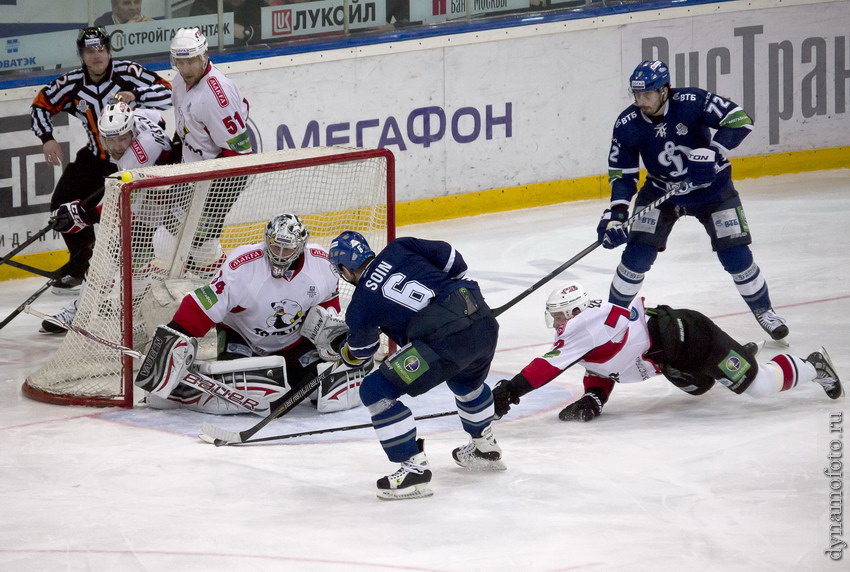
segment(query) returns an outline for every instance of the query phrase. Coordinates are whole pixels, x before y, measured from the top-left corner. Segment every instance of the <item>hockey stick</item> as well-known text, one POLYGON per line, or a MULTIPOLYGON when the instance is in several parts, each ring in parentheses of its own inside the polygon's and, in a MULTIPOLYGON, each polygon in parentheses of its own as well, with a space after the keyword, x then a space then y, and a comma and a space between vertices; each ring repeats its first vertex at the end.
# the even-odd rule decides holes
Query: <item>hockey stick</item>
POLYGON ((0 265, 9 263, 11 258, 12 258, 53 229, 56 223, 55 219, 51 218, 49 224, 33 235, 14 249, 0 260, 0 265))
MULTIPOLYGON (((539 280, 520 294, 503 305, 493 309, 492 313, 495 318, 512 307, 558 275, 566 269, 576 263, 601 245, 603 241, 597 241, 589 245, 576 255, 539 280)), ((662 204, 674 195, 682 193, 683 187, 679 184, 670 184, 665 194, 647 205, 628 219, 625 223, 626 227, 631 227, 631 225, 648 211, 662 204)), ((701 187, 691 185, 690 191, 701 187)))
MULTIPOLYGON (((228 386, 210 377, 195 371, 191 371, 186 373, 180 382, 200 390, 205 393, 225 400, 251 413, 258 415, 266 415, 271 407, 268 399, 256 399, 236 389, 228 386)), ((99 336, 82 328, 68 323, 53 316, 47 315, 27 305, 24 310, 28 313, 65 329, 79 334, 100 344, 118 351, 135 359, 144 359, 145 355, 137 351, 99 336)))
POLYGON ((0 323, 0 330, 9 323, 22 312, 48 289, 53 285, 54 281, 51 279, 42 286, 20 305, 1 322, 0 323))
POLYGON ((4 263, 12 267, 40 276, 51 279, 54 279, 58 277, 55 271, 50 271, 35 267, 13 260, 4 260, 4 263))
POLYGON ((254 426, 241 432, 236 432, 221 428, 205 421, 202 426, 202 432, 198 437, 206 442, 213 444, 217 447, 245 442, 269 423, 276 418, 286 414, 313 392, 320 387, 322 382, 331 374, 333 369, 331 366, 308 381, 306 385, 292 390, 271 404, 275 407, 271 413, 254 426))
MULTIPOLYGON (((227 445, 241 445, 268 441, 279 440, 326 433, 347 431, 373 427, 372 423, 361 424, 306 431, 282 435, 265 437, 239 442, 223 443, 227 445)), ((414 417, 415 421, 424 420, 454 415, 458 413, 456 410, 430 414, 414 417)))

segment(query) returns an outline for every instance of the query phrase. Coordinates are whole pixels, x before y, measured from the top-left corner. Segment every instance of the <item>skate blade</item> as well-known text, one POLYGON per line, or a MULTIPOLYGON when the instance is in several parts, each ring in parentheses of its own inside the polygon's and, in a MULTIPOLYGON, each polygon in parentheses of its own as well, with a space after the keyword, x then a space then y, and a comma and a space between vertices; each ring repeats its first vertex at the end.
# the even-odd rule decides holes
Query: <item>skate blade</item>
POLYGON ((464 464, 456 460, 456 463, 461 467, 471 472, 494 472, 507 470, 506 466, 502 460, 494 461, 480 460, 468 462, 464 464))
POLYGON ((433 495, 433 491, 429 488, 427 484, 421 484, 401 489, 395 489, 379 490, 375 495, 381 500, 404 500, 429 497, 433 495))

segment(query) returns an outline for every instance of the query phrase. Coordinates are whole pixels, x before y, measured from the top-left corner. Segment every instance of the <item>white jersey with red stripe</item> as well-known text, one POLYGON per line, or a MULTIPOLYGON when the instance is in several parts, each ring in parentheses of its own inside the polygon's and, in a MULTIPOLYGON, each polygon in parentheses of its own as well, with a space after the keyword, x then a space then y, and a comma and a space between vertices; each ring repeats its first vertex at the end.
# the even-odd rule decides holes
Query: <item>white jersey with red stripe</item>
POLYGON ((577 362, 587 369, 587 374, 623 383, 643 381, 661 373, 658 367, 644 356, 651 344, 646 321, 646 316, 642 298, 637 298, 629 309, 599 300, 591 300, 587 308, 567 322, 557 330, 557 336, 552 348, 543 356, 535 359, 521 372, 533 387, 540 387, 577 362))
POLYGON ((154 165, 162 154, 171 150, 171 143, 163 128, 164 122, 161 115, 158 111, 146 109, 135 109, 133 113, 136 135, 133 141, 118 161, 111 159, 113 163, 117 164, 119 171, 123 171, 148 166, 154 165))
POLYGON ((263 243, 240 246, 232 252, 210 284, 189 294, 211 322, 232 328, 248 342, 256 355, 269 355, 292 345, 299 340, 301 323, 311 307, 337 301, 338 295, 338 275, 328 260, 328 251, 316 244, 306 244, 301 264, 295 269, 287 271, 282 278, 273 278, 263 243))
POLYGON ((247 125, 249 110, 248 102, 242 95, 236 85, 213 65, 208 63, 207 70, 198 83, 188 90, 185 82, 178 73, 173 80, 172 98, 177 126, 177 134, 183 143, 182 162, 186 163, 216 158, 222 156, 251 153, 251 143, 247 125))

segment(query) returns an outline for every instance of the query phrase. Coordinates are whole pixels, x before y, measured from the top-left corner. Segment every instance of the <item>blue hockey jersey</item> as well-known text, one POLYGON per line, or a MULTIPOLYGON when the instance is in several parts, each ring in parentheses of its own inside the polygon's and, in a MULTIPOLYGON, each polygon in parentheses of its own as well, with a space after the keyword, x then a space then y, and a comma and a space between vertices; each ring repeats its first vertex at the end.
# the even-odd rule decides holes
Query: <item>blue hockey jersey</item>
POLYGON ((352 356, 362 360, 373 355, 379 347, 379 336, 381 331, 400 346, 408 342, 406 334, 408 324, 415 313, 424 308, 432 301, 441 301, 452 292, 462 287, 478 290, 477 282, 463 279, 467 266, 462 256, 447 242, 404 237, 393 241, 376 256, 362 274, 346 312, 345 320, 349 327, 347 343, 352 356))
POLYGON ((718 151, 717 176, 711 187, 694 191, 684 196, 675 196, 669 201, 684 206, 703 203, 718 194, 731 178, 731 166, 725 155, 740 144, 753 128, 753 121, 742 108, 730 100, 699 88, 671 89, 666 111, 660 120, 654 120, 642 114, 637 105, 632 105, 620 114, 614 126, 609 161, 609 182, 612 188, 611 205, 623 204, 628 206, 636 192, 641 158, 648 173, 644 188, 665 192, 668 184, 682 181, 687 178, 687 158, 690 151, 696 148, 711 147, 718 151))

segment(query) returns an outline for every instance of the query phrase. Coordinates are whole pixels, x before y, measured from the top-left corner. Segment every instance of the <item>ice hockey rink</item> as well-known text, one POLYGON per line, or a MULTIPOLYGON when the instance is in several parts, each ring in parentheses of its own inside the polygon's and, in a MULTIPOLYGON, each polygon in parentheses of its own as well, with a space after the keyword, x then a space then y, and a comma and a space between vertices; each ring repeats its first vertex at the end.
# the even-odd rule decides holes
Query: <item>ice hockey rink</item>
MULTIPOLYGON (((831 402, 815 383, 763 400, 736 395, 719 385, 700 398, 686 395, 662 378, 616 387, 601 417, 587 424, 559 422, 557 412, 580 394, 582 371, 576 367, 529 396, 493 426, 509 470, 500 473, 470 474, 455 465, 449 452, 467 441, 456 415, 419 422, 433 472, 432 498, 384 503, 375 497, 374 480, 398 467, 388 462, 370 428, 235 447, 213 447, 196 437, 204 420, 240 431, 259 421, 251 415, 215 417, 189 412, 64 407, 31 401, 20 394, 21 382, 50 356, 62 338, 37 333, 39 321, 24 313, 0 332, 0 571, 329 570, 510 571, 619 570, 845 570, 850 553, 835 562, 826 554, 836 541, 850 542, 848 526, 830 540, 829 493, 843 488, 850 470, 835 478, 825 475, 830 455, 848 458, 841 430, 850 423, 847 398, 831 402)), ((789 349, 768 341, 759 362, 785 351, 803 357, 825 344, 846 384, 850 379, 850 169, 737 181, 754 238, 754 256, 768 280, 776 311, 789 321, 789 349)), ((462 252, 492 307, 501 306, 592 242, 605 200, 594 200, 399 228, 398 234, 448 240, 462 252)), ((741 342, 765 337, 717 260, 700 225, 691 218, 681 220, 641 291, 648 305, 666 304, 700 309, 741 342)), ((500 342, 489 381, 510 377, 549 346, 553 334, 543 323, 544 298, 562 280, 581 280, 593 297, 605 298, 620 252, 599 248, 500 317, 500 342)), ((370 419, 364 408, 320 416, 306 405, 269 424, 257 437, 365 423, 370 419)), ((44 282, 42 277, 0 283, 0 318, 5 317, 44 282)), ((408 403, 417 415, 453 410, 454 401, 444 386, 408 403)), ((60 310, 69 299, 46 293, 34 305, 49 314, 60 310)))

